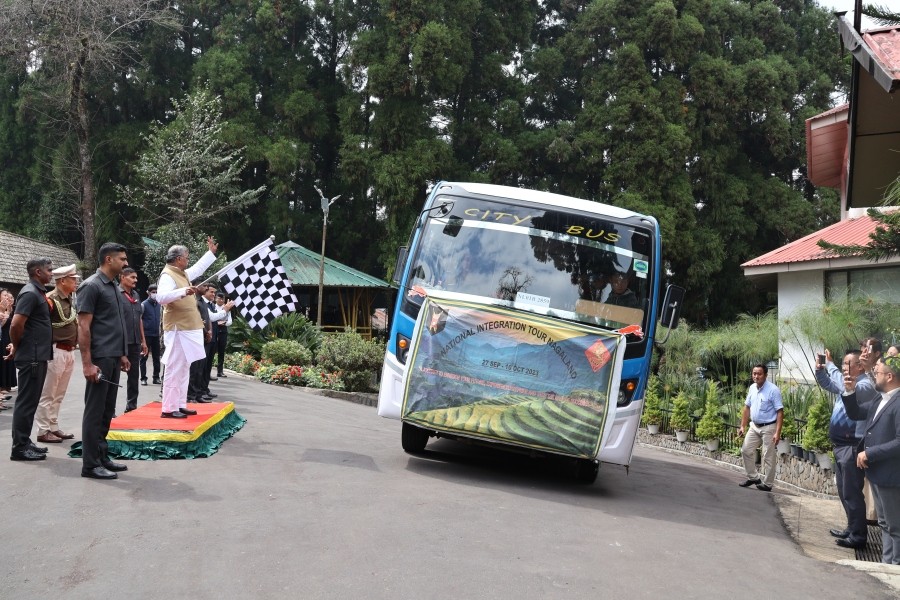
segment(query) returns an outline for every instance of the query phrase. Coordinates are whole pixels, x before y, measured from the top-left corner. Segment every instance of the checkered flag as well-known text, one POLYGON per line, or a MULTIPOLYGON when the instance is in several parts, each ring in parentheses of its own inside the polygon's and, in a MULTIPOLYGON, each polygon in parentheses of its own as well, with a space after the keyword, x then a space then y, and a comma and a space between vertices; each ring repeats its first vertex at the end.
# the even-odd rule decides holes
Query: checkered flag
POLYGON ((260 330, 279 315, 296 311, 297 303, 292 291, 291 284, 286 275, 280 259, 270 238, 227 265, 216 274, 228 294, 242 310, 242 314, 253 329, 260 330))

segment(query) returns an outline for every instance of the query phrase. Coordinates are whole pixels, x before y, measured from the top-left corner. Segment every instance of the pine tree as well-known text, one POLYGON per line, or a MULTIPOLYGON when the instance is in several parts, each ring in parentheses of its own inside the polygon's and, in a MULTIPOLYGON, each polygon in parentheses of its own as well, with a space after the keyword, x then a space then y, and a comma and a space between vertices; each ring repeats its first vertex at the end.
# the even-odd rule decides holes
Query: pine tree
POLYGON ((223 140, 223 131, 227 124, 222 118, 222 99, 201 87, 183 100, 172 99, 176 117, 168 124, 156 122, 144 139, 148 146, 137 162, 132 185, 119 186, 117 190, 122 201, 138 211, 141 217, 132 224, 141 233, 157 239, 162 245, 148 247, 148 272, 154 273, 162 269, 162 255, 170 244, 202 239, 209 221, 240 213, 247 207, 257 202, 266 186, 247 190, 241 189, 241 176, 245 163, 241 155, 243 148, 230 148, 223 140))

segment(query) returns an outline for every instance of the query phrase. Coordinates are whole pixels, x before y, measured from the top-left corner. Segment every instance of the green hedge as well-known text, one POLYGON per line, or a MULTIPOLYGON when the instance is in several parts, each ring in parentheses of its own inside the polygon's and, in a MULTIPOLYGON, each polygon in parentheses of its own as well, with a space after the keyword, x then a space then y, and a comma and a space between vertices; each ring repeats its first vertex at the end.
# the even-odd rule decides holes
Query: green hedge
POLYGON ((375 378, 383 363, 385 350, 385 345, 381 342, 362 338, 359 334, 351 332, 336 334, 324 336, 316 357, 316 364, 327 372, 339 372, 347 391, 375 391, 375 378))

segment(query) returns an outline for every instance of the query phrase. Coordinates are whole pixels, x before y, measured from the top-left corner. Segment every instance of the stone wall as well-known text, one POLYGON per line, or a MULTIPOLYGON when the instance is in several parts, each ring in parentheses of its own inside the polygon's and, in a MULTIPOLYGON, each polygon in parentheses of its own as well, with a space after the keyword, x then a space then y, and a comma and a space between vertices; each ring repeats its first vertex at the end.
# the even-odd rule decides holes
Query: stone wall
MULTIPOLYGON (((778 455, 776 462, 776 482, 797 491, 820 497, 836 498, 837 492, 833 470, 823 470, 818 466, 790 455, 778 455)), ((741 457, 719 451, 711 452, 707 450, 705 443, 685 442, 678 442, 674 435, 662 433, 651 436, 644 427, 638 430, 638 443, 696 457, 709 463, 743 473, 743 462, 741 457)))

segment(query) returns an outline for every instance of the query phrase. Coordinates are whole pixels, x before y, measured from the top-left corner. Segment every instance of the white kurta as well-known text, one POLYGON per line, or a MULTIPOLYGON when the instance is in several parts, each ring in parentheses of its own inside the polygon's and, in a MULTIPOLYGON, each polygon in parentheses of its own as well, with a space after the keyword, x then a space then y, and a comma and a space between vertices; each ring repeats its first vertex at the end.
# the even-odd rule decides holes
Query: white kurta
MULTIPOLYGON (((182 407, 186 407, 187 391, 191 363, 206 357, 204 345, 204 332, 202 328, 194 330, 178 330, 164 331, 165 351, 160 362, 166 365, 163 387, 162 412, 172 412, 182 407)), ((187 293, 187 288, 177 288, 174 279, 164 272, 159 279, 156 300, 163 306, 185 297, 187 293)), ((184 271, 191 281, 201 276, 215 260, 215 255, 208 251, 194 264, 184 271)))

